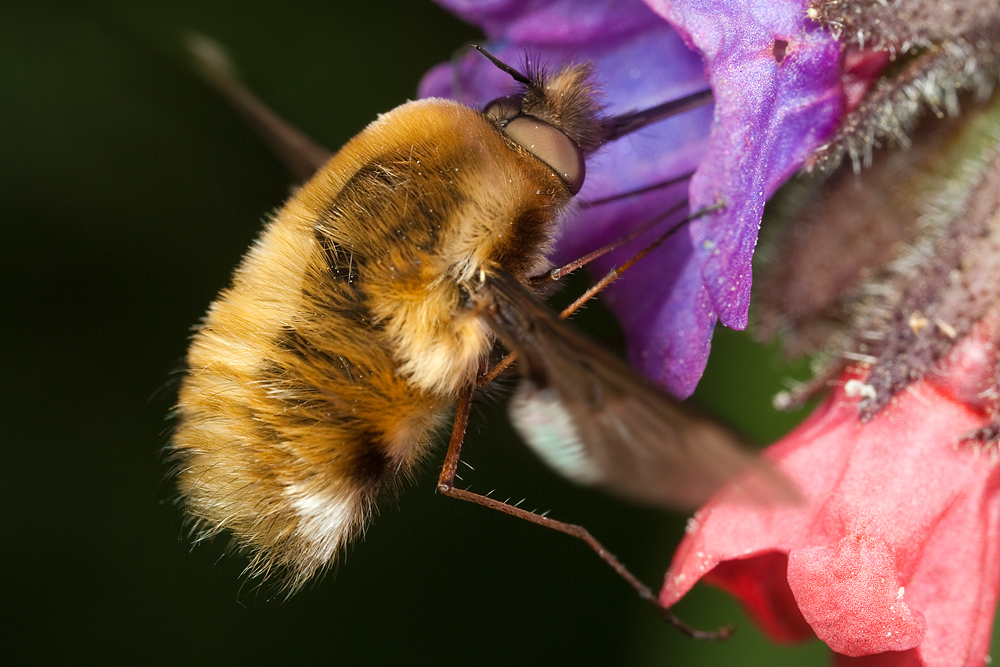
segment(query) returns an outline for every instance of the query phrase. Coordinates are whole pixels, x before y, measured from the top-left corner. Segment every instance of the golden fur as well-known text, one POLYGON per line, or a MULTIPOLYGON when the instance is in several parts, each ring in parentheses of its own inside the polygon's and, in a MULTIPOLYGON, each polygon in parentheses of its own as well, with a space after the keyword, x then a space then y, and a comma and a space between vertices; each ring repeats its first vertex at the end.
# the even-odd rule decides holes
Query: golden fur
MULTIPOLYGON (((428 450, 458 392, 469 385, 494 342, 487 326, 467 307, 468 291, 485 265, 501 265, 521 282, 544 269, 554 220, 571 198, 565 184, 542 162, 509 139, 479 112, 451 101, 431 99, 408 103, 378 118, 335 155, 277 214, 237 268, 232 283, 211 306, 191 345, 177 409, 178 422, 171 446, 179 462, 178 482, 185 505, 204 537, 226 529, 255 554, 250 568, 255 575, 284 570, 284 584, 290 591, 332 562, 342 545, 363 529, 378 496, 396 487, 428 450)), ((586 118, 575 119, 578 141, 588 142, 596 106, 586 118)), ((564 70, 574 88, 586 79, 586 67, 564 70)))

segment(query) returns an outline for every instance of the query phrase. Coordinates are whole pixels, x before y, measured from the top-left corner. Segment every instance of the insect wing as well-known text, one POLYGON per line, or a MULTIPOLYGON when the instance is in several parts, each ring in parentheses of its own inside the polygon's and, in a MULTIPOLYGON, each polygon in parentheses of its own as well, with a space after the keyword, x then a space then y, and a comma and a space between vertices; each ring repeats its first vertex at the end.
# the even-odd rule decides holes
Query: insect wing
POLYGON ((332 157, 332 153, 317 143, 281 117, 254 95, 236 76, 235 69, 222 46, 210 38, 197 33, 188 35, 188 47, 203 75, 251 125, 285 165, 297 183, 303 184, 332 157))
POLYGON ((605 351, 561 321, 511 275, 499 269, 486 275, 483 285, 472 298, 475 306, 505 344, 518 354, 523 378, 511 403, 511 418, 519 433, 542 458, 561 474, 579 483, 602 487, 633 500, 659 505, 689 507, 698 506, 723 484, 744 473, 733 492, 755 502, 785 501, 796 497, 785 480, 743 447, 741 440, 722 425, 677 403, 656 386, 637 375, 625 362, 605 351))

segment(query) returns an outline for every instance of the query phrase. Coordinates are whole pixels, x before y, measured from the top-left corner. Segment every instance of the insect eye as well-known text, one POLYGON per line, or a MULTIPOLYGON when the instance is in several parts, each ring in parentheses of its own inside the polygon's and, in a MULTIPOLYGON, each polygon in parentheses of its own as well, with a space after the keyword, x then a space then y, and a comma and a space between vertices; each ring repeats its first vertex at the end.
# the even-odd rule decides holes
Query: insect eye
POLYGON ((585 160, 582 151, 564 132, 549 124, 531 116, 522 115, 514 118, 502 128, 507 136, 550 167, 564 182, 574 196, 582 187, 585 175, 585 160))
POLYGON ((483 114, 492 122, 498 124, 503 124, 508 120, 520 114, 522 98, 520 95, 509 95, 492 100, 483 110, 483 114))

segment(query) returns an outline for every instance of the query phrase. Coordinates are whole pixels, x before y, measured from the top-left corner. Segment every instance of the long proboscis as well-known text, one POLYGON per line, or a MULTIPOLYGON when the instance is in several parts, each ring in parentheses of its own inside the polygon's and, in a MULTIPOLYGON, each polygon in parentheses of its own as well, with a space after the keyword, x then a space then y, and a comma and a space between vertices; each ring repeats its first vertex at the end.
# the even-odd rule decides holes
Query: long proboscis
POLYGON ((654 123, 711 103, 715 100, 710 89, 705 89, 681 98, 675 99, 644 110, 605 119, 603 126, 604 132, 601 144, 610 142, 654 123))

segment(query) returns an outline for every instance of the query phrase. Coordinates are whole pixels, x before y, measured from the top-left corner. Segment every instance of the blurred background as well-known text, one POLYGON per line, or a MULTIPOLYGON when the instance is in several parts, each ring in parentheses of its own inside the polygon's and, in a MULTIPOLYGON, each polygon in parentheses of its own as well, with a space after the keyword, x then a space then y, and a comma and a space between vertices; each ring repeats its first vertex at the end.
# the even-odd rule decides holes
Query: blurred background
MULTIPOLYGON (((0 658, 4 664, 213 663, 454 664, 824 664, 822 645, 778 649, 767 644, 725 595, 700 587, 677 608, 682 617, 703 629, 737 622, 738 634, 726 644, 693 643, 665 624, 587 548, 567 537, 434 494, 434 464, 394 503, 388 503, 363 539, 348 550, 335 572, 289 601, 271 602, 241 581, 242 559, 225 555, 224 540, 190 549, 162 458, 174 393, 173 378, 194 325, 289 186, 284 169, 230 107, 193 72, 180 45, 184 31, 202 31, 226 45, 250 86, 271 106, 334 150, 379 114, 413 97, 422 74, 479 34, 429 2, 73 2, 33 1, 0 8, 0 186, 3 337, 1 506, 5 517, 0 658)), ((510 432, 502 406, 480 406, 467 439, 465 482, 478 491, 526 499, 526 507, 552 510, 552 517, 584 524, 656 591, 683 530, 685 517, 640 509, 566 483, 541 465, 510 432)), ((769 400, 790 372, 774 351, 755 346, 742 334, 721 333, 698 398, 763 442, 773 441, 802 415, 774 415, 769 400)), ((614 326, 597 306, 580 319, 599 338, 614 340, 614 326)))

